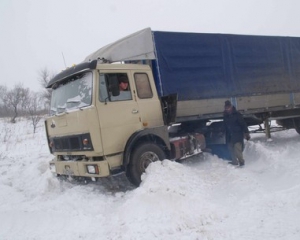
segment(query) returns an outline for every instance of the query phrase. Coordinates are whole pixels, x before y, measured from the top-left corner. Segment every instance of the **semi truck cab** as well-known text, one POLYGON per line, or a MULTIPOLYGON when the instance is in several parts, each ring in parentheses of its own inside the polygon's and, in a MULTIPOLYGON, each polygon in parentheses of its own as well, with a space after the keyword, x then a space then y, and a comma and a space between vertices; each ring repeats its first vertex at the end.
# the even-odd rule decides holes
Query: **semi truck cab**
POLYGON ((55 157, 50 163, 50 167, 55 174, 84 178, 90 178, 105 177, 125 170, 129 178, 135 185, 139 185, 141 175, 151 162, 168 158, 174 158, 183 157, 187 153, 191 154, 206 147, 203 136, 199 134, 195 136, 190 135, 180 136, 181 141, 187 145, 193 144, 193 153, 188 147, 184 150, 182 145, 182 150, 178 152, 179 145, 173 144, 169 137, 168 128, 164 119, 161 98, 158 97, 151 69, 148 65, 128 64, 98 64, 96 60, 88 63, 83 63, 68 69, 58 75, 49 82, 48 87, 53 89, 51 103, 50 115, 45 122, 46 129, 50 150, 55 157), (122 79, 128 82, 126 90, 118 88, 122 79), (170 153, 172 144, 174 153, 170 153))

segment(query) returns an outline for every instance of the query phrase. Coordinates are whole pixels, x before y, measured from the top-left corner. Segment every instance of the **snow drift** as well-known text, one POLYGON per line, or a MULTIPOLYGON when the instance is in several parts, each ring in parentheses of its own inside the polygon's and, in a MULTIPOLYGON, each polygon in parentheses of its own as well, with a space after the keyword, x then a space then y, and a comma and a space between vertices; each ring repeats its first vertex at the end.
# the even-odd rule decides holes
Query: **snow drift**
POLYGON ((272 239, 299 240, 300 236, 300 137, 293 129, 272 134, 272 141, 266 141, 264 134, 252 134, 252 140, 246 143, 245 154, 246 164, 245 168, 235 168, 216 156, 205 154, 191 158, 181 164, 167 160, 151 164, 143 176, 143 182, 139 188, 133 188, 123 175, 102 179, 96 183, 85 185, 70 181, 62 181, 53 176, 48 168, 48 162, 52 157, 49 153, 45 137, 43 123, 41 122, 36 134, 32 135, 32 127, 28 121, 22 120, 15 124, 11 124, 4 119, 0 120, 0 223, 0 239, 73 239, 217 239, 272 239))

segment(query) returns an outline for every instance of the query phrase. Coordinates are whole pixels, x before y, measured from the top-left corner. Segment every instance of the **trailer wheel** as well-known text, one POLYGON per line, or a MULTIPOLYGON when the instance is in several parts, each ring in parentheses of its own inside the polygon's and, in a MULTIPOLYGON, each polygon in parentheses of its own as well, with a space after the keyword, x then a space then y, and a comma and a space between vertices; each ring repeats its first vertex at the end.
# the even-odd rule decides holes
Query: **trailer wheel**
POLYGON ((296 126, 295 129, 298 134, 300 134, 300 126, 296 126))
POLYGON ((300 133, 300 118, 295 118, 294 121, 294 125, 295 129, 299 135, 300 133))
POLYGON ((141 176, 145 171, 145 170, 149 165, 149 164, 153 162, 158 161, 165 159, 166 155, 162 148, 155 144, 149 143, 146 143, 139 145, 133 152, 130 162, 128 166, 127 173, 128 178, 134 185, 139 186, 141 182, 141 176))

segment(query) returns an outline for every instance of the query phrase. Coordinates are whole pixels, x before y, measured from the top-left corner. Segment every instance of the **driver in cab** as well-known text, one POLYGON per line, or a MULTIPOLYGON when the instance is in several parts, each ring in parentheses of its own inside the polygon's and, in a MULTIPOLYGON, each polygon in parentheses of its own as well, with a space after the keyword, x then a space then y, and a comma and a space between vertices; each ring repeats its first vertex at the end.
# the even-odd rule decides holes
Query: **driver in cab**
POLYGON ((114 101, 130 100, 132 99, 131 94, 131 92, 129 88, 129 83, 128 79, 126 75, 120 75, 118 78, 120 94, 117 96, 111 97, 111 100, 114 101))

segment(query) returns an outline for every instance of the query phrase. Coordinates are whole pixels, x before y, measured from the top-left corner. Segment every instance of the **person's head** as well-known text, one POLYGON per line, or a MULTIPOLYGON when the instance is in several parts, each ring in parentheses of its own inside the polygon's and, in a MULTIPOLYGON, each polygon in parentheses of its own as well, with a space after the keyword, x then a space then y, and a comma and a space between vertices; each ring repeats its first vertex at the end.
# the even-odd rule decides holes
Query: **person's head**
POLYGON ((225 101, 224 109, 226 113, 231 113, 233 108, 233 107, 230 101, 228 100, 225 101))
POLYGON ((128 80, 128 78, 126 76, 122 75, 123 76, 119 77, 119 85, 120 91, 128 90, 128 83, 129 85, 128 80))

